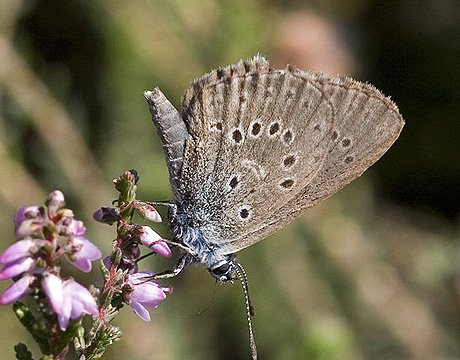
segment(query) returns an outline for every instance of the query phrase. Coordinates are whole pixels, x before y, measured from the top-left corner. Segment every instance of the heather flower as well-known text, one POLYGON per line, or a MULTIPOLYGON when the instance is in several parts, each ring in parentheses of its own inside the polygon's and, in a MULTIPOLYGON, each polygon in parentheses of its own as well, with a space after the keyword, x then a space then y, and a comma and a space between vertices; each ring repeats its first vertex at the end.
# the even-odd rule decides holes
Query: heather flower
POLYGON ((90 272, 92 268, 92 263, 90 262, 100 258, 102 254, 98 247, 96 246, 88 240, 84 238, 80 238, 76 237, 73 242, 81 249, 71 256, 72 260, 73 258, 72 264, 78 268, 82 271, 86 272, 90 272))
POLYGON ((78 236, 82 236, 84 235, 86 231, 86 227, 84 225, 82 221, 71 219, 71 220, 70 224, 67 225, 67 229, 66 233, 69 235, 78 236))
POLYGON ((42 230, 45 223, 45 220, 43 208, 38 206, 24 206, 19 208, 15 216, 15 235, 17 239, 22 239, 28 236, 38 233, 42 230))
POLYGON ((97 316, 99 312, 95 299, 85 287, 72 279, 69 279, 62 282, 63 301, 61 309, 56 312, 61 330, 66 330, 70 320, 79 319, 82 315, 89 314, 95 316, 97 316))
MULTIPOLYGON (((125 302, 144 320, 150 320, 149 309, 156 308, 172 289, 149 280, 153 273, 136 273, 141 256, 142 244, 162 256, 171 256, 171 251, 166 241, 150 227, 132 223, 132 218, 137 213, 149 221, 161 222, 161 217, 152 205, 135 199, 137 176, 136 171, 130 171, 114 181, 116 188, 120 193, 117 207, 101 208, 93 214, 95 220, 108 224, 117 223, 117 236, 113 243, 113 253, 104 259, 102 271, 104 283, 90 291, 74 280, 60 276, 62 258, 68 258, 74 266, 85 272, 91 271, 93 261, 101 258, 101 252, 85 235, 86 229, 82 222, 75 219, 73 211, 65 207, 64 194, 58 190, 50 193, 44 206, 23 206, 15 214, 15 233, 17 241, 0 254, 0 280, 12 278, 14 282, 0 295, 0 305, 15 303, 28 294, 32 294, 27 304, 16 303, 13 307, 18 317, 27 320, 26 327, 48 356, 55 358, 63 358, 73 342, 78 358, 92 358, 101 356, 108 345, 118 340, 122 334, 117 327, 109 323, 125 302), (79 320, 83 315, 92 315, 91 329, 88 333, 79 320), (99 307, 92 293, 100 299, 99 307), (73 319, 71 330, 66 331, 73 319), (57 316, 48 316, 53 312, 57 316)), ((27 348, 22 345, 20 354, 26 354, 27 348)))
POLYGON ((27 238, 22 240, 21 240, 14 243, 3 252, 0 256, 0 264, 4 266, 0 273, 0 280, 9 279, 31 270, 36 266, 36 259, 33 257, 38 248, 48 242, 46 240, 27 238))
POLYGON ((154 274, 150 272, 139 272, 137 273, 128 275, 127 280, 125 296, 125 301, 139 317, 146 321, 150 321, 151 318, 147 308, 157 308, 160 302, 166 298, 166 293, 172 293, 172 288, 170 287, 166 288, 155 282, 145 280, 154 274))
POLYGON ((139 239, 142 244, 146 246, 154 252, 155 252, 162 256, 168 257, 172 255, 170 248, 160 235, 154 231, 154 230, 147 226, 141 226, 142 229, 139 235, 139 239))
POLYGON ((87 289, 72 279, 64 280, 53 274, 46 274, 43 278, 42 283, 42 287, 53 310, 57 315, 60 328, 64 331, 68 326, 70 319, 76 319, 85 314, 98 315, 98 308, 95 299, 87 289))
POLYGON ((92 268, 92 263, 90 262, 100 258, 102 254, 98 247, 91 243, 87 238, 83 236, 86 230, 82 222, 72 219, 71 223, 68 227, 68 231, 70 235, 73 235, 73 239, 71 241, 71 245, 74 250, 69 256, 70 259, 73 265, 85 272, 90 272, 92 268))
POLYGON ((31 286, 35 279, 36 278, 32 275, 27 274, 15 282, 3 292, 0 296, 0 304, 5 305, 10 304, 17 301, 24 296, 31 292, 31 286))

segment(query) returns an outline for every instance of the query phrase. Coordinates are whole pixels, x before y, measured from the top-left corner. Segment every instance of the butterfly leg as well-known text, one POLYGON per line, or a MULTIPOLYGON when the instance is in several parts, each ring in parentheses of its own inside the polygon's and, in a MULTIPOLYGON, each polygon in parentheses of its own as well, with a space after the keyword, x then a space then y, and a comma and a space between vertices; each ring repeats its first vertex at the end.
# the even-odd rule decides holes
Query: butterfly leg
POLYGON ((175 216, 177 212, 177 205, 176 203, 171 201, 172 200, 169 200, 165 201, 158 201, 148 202, 146 203, 153 206, 157 205, 158 206, 166 206, 168 209, 168 216, 171 218, 175 218, 175 216))
POLYGON ((193 262, 193 257, 189 254, 185 254, 180 258, 178 263, 175 268, 159 273, 156 274, 152 276, 153 280, 171 278, 176 276, 188 265, 193 262))
POLYGON ((166 201, 150 201, 146 203, 153 206, 157 205, 160 206, 165 206, 169 208, 167 209, 173 209, 171 210, 177 211, 177 206, 173 201, 169 200, 164 200, 166 201))

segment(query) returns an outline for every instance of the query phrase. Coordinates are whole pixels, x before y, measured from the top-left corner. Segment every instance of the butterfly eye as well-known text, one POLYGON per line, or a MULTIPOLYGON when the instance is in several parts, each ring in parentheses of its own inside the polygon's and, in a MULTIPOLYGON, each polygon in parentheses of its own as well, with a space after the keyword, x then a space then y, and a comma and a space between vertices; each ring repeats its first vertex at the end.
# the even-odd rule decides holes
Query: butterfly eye
POLYGON ((234 270, 234 268, 233 264, 231 260, 225 260, 219 265, 218 263, 218 266, 208 270, 210 271, 210 272, 213 277, 220 281, 227 281, 232 279, 232 275, 234 270))
POLYGON ((212 269, 213 274, 219 275, 223 275, 228 272, 229 268, 230 268, 230 264, 229 263, 225 263, 220 266, 214 269, 212 269))

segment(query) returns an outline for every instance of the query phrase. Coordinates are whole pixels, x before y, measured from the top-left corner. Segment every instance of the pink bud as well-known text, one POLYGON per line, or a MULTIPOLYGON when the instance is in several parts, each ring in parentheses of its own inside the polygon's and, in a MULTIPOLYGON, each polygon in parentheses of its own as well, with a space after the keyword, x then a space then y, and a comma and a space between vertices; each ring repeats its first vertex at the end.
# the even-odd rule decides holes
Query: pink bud
POLYGON ((167 257, 171 256, 171 251, 166 242, 162 238, 161 236, 148 226, 142 226, 142 230, 139 236, 141 243, 160 255, 167 257))
POLYGON ((55 190, 49 194, 47 199, 46 202, 49 212, 52 218, 56 215, 57 211, 65 206, 65 202, 64 195, 60 190, 55 190))
POLYGON ((137 209, 140 213, 144 219, 154 222, 161 222, 162 220, 161 216, 160 215, 156 209, 152 205, 145 203, 142 204, 144 205, 137 207, 137 209))
POLYGON ((168 245, 165 241, 157 241, 149 247, 152 251, 162 256, 166 257, 170 257, 172 254, 171 250, 168 245))
POLYGON ((29 257, 24 257, 26 258, 21 258, 18 260, 14 262, 8 263, 0 272, 0 280, 4 280, 7 279, 12 278, 23 273, 32 269, 35 265, 35 261, 34 259, 29 257))
POLYGON ((15 217, 15 235, 17 239, 21 239, 26 237, 37 233, 41 231, 44 225, 45 219, 43 213, 43 208, 36 206, 23 206, 17 210, 15 217))
POLYGON ((27 294, 32 290, 30 287, 35 279, 35 277, 31 275, 27 274, 15 282, 8 288, 4 292, 0 297, 0 305, 6 305, 15 302, 27 294))
POLYGON ((0 264, 5 265, 16 261, 22 258, 31 256, 31 251, 34 247, 36 240, 28 239, 21 240, 14 243, 5 250, 0 256, 0 264))

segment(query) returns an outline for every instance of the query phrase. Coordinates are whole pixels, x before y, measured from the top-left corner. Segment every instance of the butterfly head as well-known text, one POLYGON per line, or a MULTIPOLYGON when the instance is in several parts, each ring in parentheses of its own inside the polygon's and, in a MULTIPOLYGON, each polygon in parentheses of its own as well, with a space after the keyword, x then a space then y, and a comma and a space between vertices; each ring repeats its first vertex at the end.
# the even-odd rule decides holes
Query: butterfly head
POLYGON ((208 269, 212 276, 220 282, 225 282, 234 279, 233 274, 235 271, 236 265, 236 261, 232 255, 226 259, 222 260, 210 267, 208 269))

